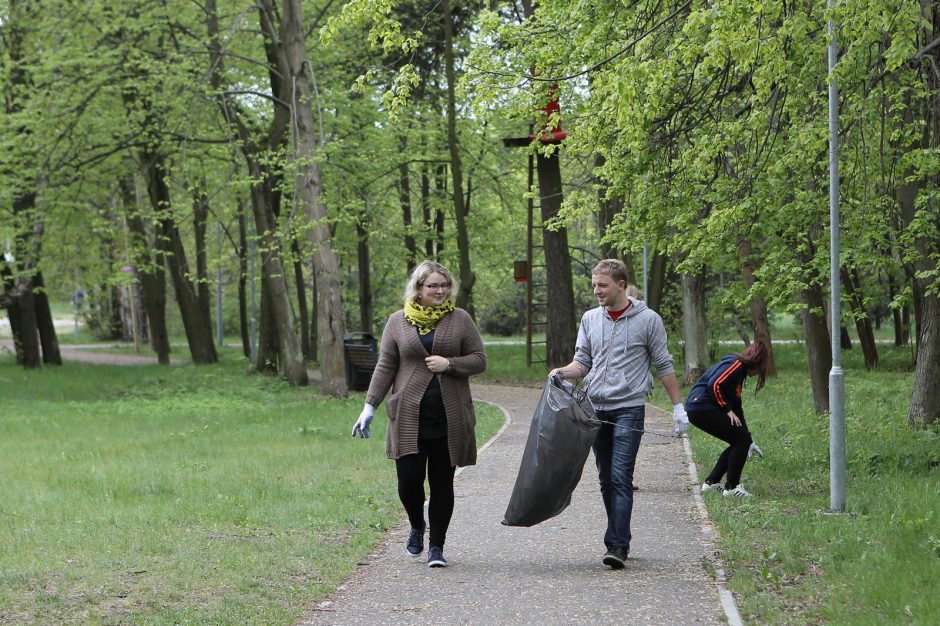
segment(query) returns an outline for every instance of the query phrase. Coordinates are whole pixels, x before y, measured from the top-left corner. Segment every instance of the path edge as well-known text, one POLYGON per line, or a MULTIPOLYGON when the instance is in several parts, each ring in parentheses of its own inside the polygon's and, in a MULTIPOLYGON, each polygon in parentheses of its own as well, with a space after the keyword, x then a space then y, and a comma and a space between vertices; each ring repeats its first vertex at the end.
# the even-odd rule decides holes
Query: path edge
MULTIPOLYGON (((683 436, 683 447, 688 463, 688 470, 693 486, 693 499, 701 520, 701 530, 706 541, 713 547, 719 536, 718 532, 708 513, 701 494, 701 487, 698 476, 697 467, 693 459, 691 442, 688 436, 683 436)), ((718 589, 720 601, 730 626, 743 626, 743 621, 740 614, 733 594, 727 584, 728 580, 722 560, 718 555, 717 549, 711 549, 709 553, 708 559, 715 571, 715 584, 718 589)))

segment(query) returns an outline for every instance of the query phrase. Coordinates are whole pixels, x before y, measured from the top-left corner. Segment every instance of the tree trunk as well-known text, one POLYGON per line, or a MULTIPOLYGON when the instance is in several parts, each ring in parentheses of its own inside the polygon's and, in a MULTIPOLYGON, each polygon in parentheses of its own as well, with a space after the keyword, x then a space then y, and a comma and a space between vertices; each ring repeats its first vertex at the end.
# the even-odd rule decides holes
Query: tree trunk
POLYGON ((683 273, 681 277, 683 300, 683 333, 685 357, 684 385, 693 385, 708 367, 709 363, 707 346, 706 323, 706 303, 704 291, 704 279, 702 274, 683 273))
POLYGON ((299 337, 301 352, 305 360, 310 360, 312 353, 309 338, 309 328, 310 324, 309 311, 303 267, 303 263, 299 244, 296 239, 292 237, 291 247, 294 260, 293 262, 296 296, 298 305, 299 337))
POLYGON ((309 383, 295 328, 295 321, 290 300, 286 274, 276 230, 273 206, 274 199, 270 191, 271 183, 261 164, 252 156, 249 162, 249 171, 256 183, 251 190, 255 227, 259 242, 258 248, 261 252, 262 293, 259 320, 259 346, 256 370, 260 372, 278 371, 291 385, 304 386, 309 383))
POLYGON ((360 220, 356 222, 358 246, 357 244, 358 270, 360 327, 364 333, 373 334, 373 326, 374 308, 372 296, 370 262, 369 233, 360 220))
POLYGON ((277 314, 272 311, 272 296, 270 286, 271 281, 267 274, 272 270, 264 268, 264 261, 262 261, 260 300, 260 308, 258 314, 258 335, 257 358, 254 368, 256 372, 266 374, 276 374, 279 370, 278 326, 275 320, 277 314))
POLYGON ((940 418, 940 326, 940 299, 934 292, 924 297, 922 305, 923 309, 922 325, 918 330, 918 348, 913 391, 908 416, 908 424, 915 429, 928 429, 940 418))
POLYGON ((131 323, 125 324, 124 311, 124 307, 122 289, 116 285, 105 285, 102 290, 107 296, 107 309, 105 312, 104 320, 106 324, 105 329, 109 338, 115 340, 125 340, 133 337, 134 328, 131 323))
POLYGON ((247 223, 243 201, 239 197, 238 204, 239 247, 238 251, 239 263, 238 293, 239 311, 239 322, 240 334, 245 358, 250 359, 252 355, 250 329, 248 315, 248 299, 247 286, 249 267, 248 254, 247 223))
MULTIPOLYGON (((317 304, 319 301, 319 292, 315 268, 315 264, 311 261, 311 289, 312 299, 311 297, 312 307, 311 314, 314 319, 319 319, 317 304)), ((312 360, 318 361, 318 347, 319 343, 318 324, 315 323, 310 326, 310 344, 313 351, 312 360)))
POLYGON ((863 296, 861 292, 861 284, 856 272, 843 267, 840 269, 841 279, 850 303, 865 361, 865 366, 867 370, 877 369, 879 361, 872 322, 870 316, 865 308, 863 296))
MULTIPOLYGON (((399 166, 399 178, 397 186, 402 213, 402 219, 404 231, 404 245, 407 256, 406 261, 406 268, 409 275, 416 265, 418 257, 417 243, 415 236, 413 220, 410 181, 410 169, 407 161, 403 161, 399 166)), ((400 135, 399 140, 400 155, 404 158, 408 147, 407 135, 400 135)), ((360 234, 360 245, 363 239, 360 234)))
POLYGON ((206 320, 210 320, 210 338, 211 336, 211 300, 208 276, 206 236, 209 212, 208 197, 204 191, 194 191, 193 204, 194 239, 196 263, 196 286, 197 298, 201 314, 206 320))
POLYGON ((817 285, 808 280, 809 284, 803 293, 805 307, 802 313, 803 325, 811 385, 816 413, 823 414, 829 411, 828 377, 832 366, 832 358, 830 338, 826 322, 825 307, 825 302, 821 288, 817 285))
POLYGON ((919 256, 913 264, 912 292, 914 296, 916 329, 916 357, 913 390, 907 419, 910 426, 916 429, 929 428, 940 416, 940 327, 940 300, 931 282, 938 279, 928 277, 937 272, 937 265, 930 253, 940 247, 940 214, 936 207, 917 207, 917 197, 920 191, 919 183, 913 182, 899 186, 898 197, 903 225, 908 229, 915 220, 919 211, 933 211, 931 218, 933 225, 932 232, 928 234, 925 228, 914 244, 919 256))
POLYGON ((119 179, 131 249, 130 254, 142 292, 143 307, 148 321, 150 346, 156 352, 159 364, 170 365, 170 347, 166 322, 166 288, 164 256, 164 245, 161 237, 156 237, 155 243, 150 242, 141 213, 141 204, 134 183, 123 178, 119 179), (149 250, 153 250, 153 258, 149 250))
MULTIPOLYGON (((562 228, 552 231, 542 226, 543 249, 546 269, 546 283, 551 295, 547 298, 546 351, 546 361, 549 368, 564 366, 572 360, 577 336, 577 326, 567 230, 562 228)), ((536 168, 538 175, 542 224, 556 217, 563 200, 559 157, 557 151, 549 156, 538 153, 536 168)))
POLYGON ((911 313, 912 307, 908 304, 903 307, 901 311, 902 339, 902 343, 899 345, 907 345, 910 341, 910 334, 912 322, 911 319, 911 313))
POLYGON ((36 318, 42 353, 42 362, 48 364, 63 365, 56 332, 47 294, 45 290, 44 278, 42 272, 37 272, 33 282, 37 289, 35 296, 36 318))
POLYGON ((35 295, 31 289, 22 295, 18 300, 15 307, 11 307, 9 311, 11 322, 11 327, 14 331, 14 344, 16 348, 18 363, 27 368, 32 369, 39 368, 41 364, 40 346, 37 323, 35 295), (15 329, 12 322, 14 318, 14 309, 16 321, 15 329))
POLYGON ((434 242, 434 254, 433 258, 438 259, 442 258, 445 250, 445 215, 442 204, 448 194, 447 177, 448 167, 445 165, 440 165, 437 169, 435 180, 435 190, 440 203, 434 214, 433 232, 434 242))
POLYGON ((141 156, 148 182, 148 190, 152 207, 157 217, 159 234, 166 246, 165 260, 173 285, 185 332, 193 361, 197 364, 209 364, 217 362, 217 355, 212 336, 211 323, 207 309, 203 310, 195 287, 191 281, 185 250, 177 225, 171 213, 171 199, 166 177, 167 173, 163 156, 153 152, 144 152, 141 156))
MULTIPOLYGON (((891 311, 894 330, 894 343, 895 347, 901 347, 907 343, 907 335, 902 317, 902 309, 894 306, 891 311)), ((889 271, 887 275, 888 291, 888 298, 890 302, 893 302, 898 294, 898 290, 897 281, 893 273, 889 271)), ((907 309, 906 304, 903 308, 907 309)))
POLYGON ((648 281, 648 289, 649 293, 645 294, 646 302, 651 309, 659 313, 661 310, 665 281, 667 261, 666 256, 656 251, 653 255, 650 265, 648 281))
MULTIPOLYGON (((769 319, 766 302, 761 295, 752 294, 749 303, 751 322, 755 341, 763 341, 768 348, 769 358, 768 375, 776 375, 776 369, 771 338, 769 319)), ((756 282, 755 267, 752 255, 753 251, 749 240, 744 236, 738 236, 738 250, 742 273, 746 287, 750 292, 756 282)))
MULTIPOLYGON (((9 319, 17 364, 31 369, 41 367, 40 347, 36 322, 34 296, 31 286, 33 281, 29 280, 28 287, 7 305, 7 314, 9 319)), ((12 270, 5 264, 0 263, 0 273, 7 292, 11 291, 16 283, 12 270)))
POLYGON ((348 393, 346 382, 343 342, 345 333, 345 319, 341 298, 342 290, 338 260, 333 247, 326 209, 324 205, 320 166, 317 157, 318 148, 312 106, 314 99, 308 71, 300 0, 284 0, 282 21, 284 58, 297 95, 293 96, 286 89, 281 98, 292 102, 294 110, 295 150, 301 164, 295 182, 295 187, 304 206, 311 226, 308 231, 314 249, 318 288, 318 329, 321 382, 322 391, 334 397, 345 397, 348 393))
POLYGON ((465 309, 474 318, 475 313, 472 293, 476 278, 471 268, 469 248, 469 237, 466 220, 467 213, 464 201, 462 166, 456 124, 456 77, 454 65, 454 32, 451 0, 441 0, 444 25, 444 43, 445 71, 447 83, 447 131, 452 183, 452 196, 454 207, 459 266, 460 288, 457 299, 457 305, 465 309))
MULTIPOLYGON (((423 231, 425 234, 425 250, 426 258, 430 259, 434 258, 434 238, 432 234, 434 231, 431 210, 431 199, 429 166, 426 164, 422 167, 421 176, 421 200, 423 231)), ((409 267, 409 276, 411 271, 409 267)))

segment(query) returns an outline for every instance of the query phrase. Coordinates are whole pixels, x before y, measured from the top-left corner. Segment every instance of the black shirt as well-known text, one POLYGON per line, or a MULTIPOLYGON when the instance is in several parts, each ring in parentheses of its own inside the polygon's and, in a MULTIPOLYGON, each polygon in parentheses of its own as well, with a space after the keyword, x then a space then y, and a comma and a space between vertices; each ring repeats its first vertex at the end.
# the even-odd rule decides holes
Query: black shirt
MULTIPOLYGON (((419 439, 433 439, 447 437, 447 427, 446 414, 438 375, 434 375, 431 380, 420 402, 419 419, 419 439)), ((419 337, 428 354, 432 353, 435 330, 419 337)))

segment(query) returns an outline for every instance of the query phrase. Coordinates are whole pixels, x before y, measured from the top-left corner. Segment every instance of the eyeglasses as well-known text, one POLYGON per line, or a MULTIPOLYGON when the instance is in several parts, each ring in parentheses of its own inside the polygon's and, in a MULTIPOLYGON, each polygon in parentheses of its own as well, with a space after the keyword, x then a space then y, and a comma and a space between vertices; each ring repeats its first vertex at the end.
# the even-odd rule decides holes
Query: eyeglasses
POLYGON ((433 284, 427 284, 423 285, 423 287, 432 291, 436 291, 441 290, 446 291, 450 289, 452 283, 442 283, 438 284, 437 283, 433 284))

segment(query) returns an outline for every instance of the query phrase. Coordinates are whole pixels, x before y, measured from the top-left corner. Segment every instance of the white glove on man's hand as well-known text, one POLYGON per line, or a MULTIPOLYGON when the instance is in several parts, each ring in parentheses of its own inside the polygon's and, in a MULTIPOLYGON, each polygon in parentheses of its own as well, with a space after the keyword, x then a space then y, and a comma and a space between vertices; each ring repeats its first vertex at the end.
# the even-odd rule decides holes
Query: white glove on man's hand
POLYGON ((757 455, 760 459, 764 459, 764 454, 761 450, 753 441, 748 450, 747 458, 750 459, 754 456, 757 455))
POLYGON ((357 420, 352 431, 352 436, 356 437, 357 433, 361 438, 369 438, 371 435, 369 427, 374 416, 375 408, 371 405, 365 402, 364 407, 357 420))
POLYGON ((676 436, 680 436, 685 433, 688 429, 689 422, 687 414, 682 403, 675 403, 674 408, 673 418, 676 436))

